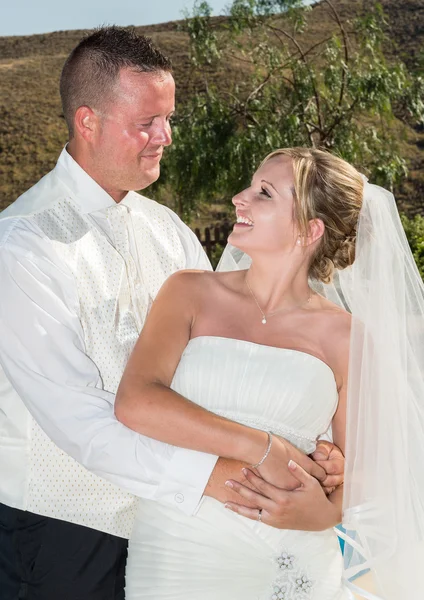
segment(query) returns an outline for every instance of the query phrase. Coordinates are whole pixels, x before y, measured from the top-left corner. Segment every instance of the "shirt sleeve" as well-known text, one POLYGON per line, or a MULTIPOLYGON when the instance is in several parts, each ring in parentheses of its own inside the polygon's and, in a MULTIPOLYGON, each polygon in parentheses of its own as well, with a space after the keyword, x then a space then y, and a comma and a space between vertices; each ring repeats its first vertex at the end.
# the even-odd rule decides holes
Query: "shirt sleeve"
POLYGON ((215 456, 174 447, 140 435, 122 425, 114 416, 114 394, 103 389, 99 370, 86 352, 82 327, 78 314, 78 299, 73 278, 66 266, 57 256, 48 239, 27 219, 5 219, 1 225, 0 236, 0 363, 7 377, 35 419, 54 443, 89 470, 138 496, 177 506, 187 514, 192 514, 196 509, 217 459, 215 456))

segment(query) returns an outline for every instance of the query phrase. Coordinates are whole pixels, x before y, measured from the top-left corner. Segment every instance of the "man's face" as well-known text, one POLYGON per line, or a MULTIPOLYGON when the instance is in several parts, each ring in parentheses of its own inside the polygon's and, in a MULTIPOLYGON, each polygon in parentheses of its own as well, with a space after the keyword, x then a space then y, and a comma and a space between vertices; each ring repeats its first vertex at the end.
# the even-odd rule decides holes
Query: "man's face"
POLYGON ((93 158, 101 185, 116 199, 128 190, 142 190, 158 179, 160 172, 160 162, 164 147, 170 145, 172 140, 170 120, 175 110, 175 84, 172 75, 166 72, 138 73, 129 69, 122 69, 118 83, 103 111, 99 114, 100 126, 92 147, 94 154, 93 158))

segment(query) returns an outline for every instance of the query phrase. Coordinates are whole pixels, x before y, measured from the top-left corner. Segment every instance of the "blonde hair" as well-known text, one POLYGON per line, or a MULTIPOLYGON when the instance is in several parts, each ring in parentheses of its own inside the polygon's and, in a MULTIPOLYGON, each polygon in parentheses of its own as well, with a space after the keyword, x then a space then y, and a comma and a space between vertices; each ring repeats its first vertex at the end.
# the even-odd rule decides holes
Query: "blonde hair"
POLYGON ((267 156, 261 165, 279 155, 290 157, 293 161, 294 179, 294 217, 301 236, 307 237, 309 230, 309 220, 319 219, 323 222, 325 229, 318 246, 312 258, 309 269, 309 276, 328 284, 332 279, 335 268, 344 269, 353 263, 355 256, 356 230, 359 214, 362 205, 364 181, 356 169, 344 160, 327 152, 313 148, 296 147, 276 150, 267 156))

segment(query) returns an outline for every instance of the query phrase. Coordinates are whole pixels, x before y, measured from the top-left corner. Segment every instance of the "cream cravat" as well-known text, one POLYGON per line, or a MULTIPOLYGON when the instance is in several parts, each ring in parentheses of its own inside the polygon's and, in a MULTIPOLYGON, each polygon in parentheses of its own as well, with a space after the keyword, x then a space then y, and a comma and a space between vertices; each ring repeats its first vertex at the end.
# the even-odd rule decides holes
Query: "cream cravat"
POLYGON ((149 306, 149 296, 148 292, 140 279, 140 273, 134 258, 131 253, 130 240, 131 215, 129 206, 118 204, 107 209, 107 214, 113 237, 115 244, 115 248, 124 260, 126 269, 126 275, 121 282, 121 287, 118 302, 121 311, 132 311, 135 318, 138 330, 141 331, 143 325, 146 317, 149 306))

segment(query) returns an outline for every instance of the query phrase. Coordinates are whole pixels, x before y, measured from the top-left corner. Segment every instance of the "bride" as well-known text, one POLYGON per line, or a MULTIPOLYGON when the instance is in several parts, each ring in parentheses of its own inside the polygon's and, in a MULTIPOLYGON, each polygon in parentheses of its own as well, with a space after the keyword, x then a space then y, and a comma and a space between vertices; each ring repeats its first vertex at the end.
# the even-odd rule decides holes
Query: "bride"
MULTIPOLYGON (((391 509, 398 508, 403 494, 408 503, 402 507, 421 529, 423 508, 409 490, 424 490, 423 478, 403 464, 405 489, 399 490, 387 473, 404 456, 387 453, 394 415, 402 420, 407 407, 389 386, 378 387, 385 356, 395 377, 400 372, 387 345, 393 341, 368 325, 387 313, 372 283, 383 275, 376 257, 383 254, 390 270, 396 267, 389 247, 380 249, 377 232, 394 241, 385 213, 373 215, 373 202, 381 201, 382 189, 369 185, 353 167, 336 156, 314 149, 295 148, 276 151, 267 157, 252 178, 251 186, 234 197, 237 221, 228 241, 241 252, 228 249, 224 258, 232 270, 227 272, 181 272, 170 277, 159 293, 125 371, 116 399, 116 417, 137 432, 172 444, 247 462, 246 485, 228 480, 228 489, 238 492, 249 507, 205 497, 194 518, 152 501, 142 499, 128 553, 126 600, 147 599, 191 600, 344 600, 352 597, 347 579, 371 567, 395 583, 385 588, 386 598, 397 598, 399 592, 409 591, 408 600, 422 597, 423 586, 406 564, 422 559, 423 530, 407 530, 401 539, 391 509), (317 438, 331 426, 334 443, 347 452, 344 512, 349 515, 345 575, 334 526, 342 520, 343 485, 327 496, 317 481, 295 463, 281 464, 281 436, 309 455, 314 450, 317 438), (281 490, 274 471, 279 463, 282 481, 289 472, 296 484, 293 491, 281 490), (271 509, 277 498, 287 501, 287 515, 276 520, 271 509), (296 511, 312 517, 298 522, 296 511), (384 418, 383 400, 390 412, 390 419, 384 418), (367 200, 364 187, 378 199, 367 200), (196 420, 196 433, 187 424, 196 420), (352 265, 361 267, 360 277, 352 265), (386 495, 395 490, 396 499, 386 495)), ((408 261, 409 285, 413 279, 416 302, 415 321, 422 327, 422 282, 408 261)), ((422 439, 412 440, 407 457, 418 470, 422 439)), ((420 368, 414 371, 416 388, 411 404, 423 390, 420 368)), ((390 298, 396 294, 386 284, 383 298, 396 314, 390 298)), ((416 404, 405 420, 418 416, 422 428, 422 408, 416 404)), ((393 256, 410 256, 401 238, 393 256)), ((419 353, 417 343, 407 348, 419 353)), ((389 332, 392 323, 385 323, 383 329, 389 332)), ((391 371, 383 376, 391 382, 391 371)))

